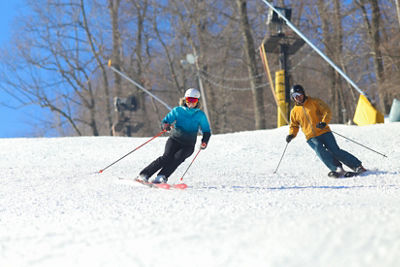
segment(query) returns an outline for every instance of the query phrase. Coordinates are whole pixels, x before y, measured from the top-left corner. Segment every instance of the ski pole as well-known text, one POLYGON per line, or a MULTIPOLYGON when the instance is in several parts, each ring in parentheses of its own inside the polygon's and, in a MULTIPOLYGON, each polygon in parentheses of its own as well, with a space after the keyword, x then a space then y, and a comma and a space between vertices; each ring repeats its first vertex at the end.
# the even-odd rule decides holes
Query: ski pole
POLYGON ((103 169, 100 170, 99 173, 103 173, 102 172, 110 167, 124 158, 134 152, 148 143, 156 138, 160 136, 168 130, 163 130, 156 135, 151 138, 144 143, 134 149, 120 158, 109 165, 103 169))
POLYGON ((277 171, 279 167, 284 155, 286 150, 289 143, 290 142, 287 142, 281 157, 277 166, 274 172, 273 171, 274 175, 277 171))
POLYGON ((340 134, 336 132, 331 130, 331 131, 337 135, 338 135, 344 138, 357 144, 376 153, 381 155, 385 157, 388 157, 385 154, 381 153, 370 148, 366 146, 351 139, 340 134))
POLYGON ((198 152, 197 152, 195 156, 189 165, 180 179, 180 181, 182 181, 184 176, 187 172, 195 160, 198 155, 202 149, 200 148, 198 152))

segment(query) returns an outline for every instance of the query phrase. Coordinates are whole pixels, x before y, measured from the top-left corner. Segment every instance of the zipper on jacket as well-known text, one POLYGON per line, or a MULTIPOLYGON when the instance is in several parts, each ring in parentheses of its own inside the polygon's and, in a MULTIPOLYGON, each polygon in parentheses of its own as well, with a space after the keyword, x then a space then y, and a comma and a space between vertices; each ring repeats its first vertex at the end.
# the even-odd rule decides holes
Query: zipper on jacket
POLYGON ((312 124, 308 116, 307 115, 306 111, 305 110, 304 105, 302 105, 302 108, 305 116, 308 122, 311 126, 312 131, 314 135, 313 137, 316 137, 317 136, 312 124))

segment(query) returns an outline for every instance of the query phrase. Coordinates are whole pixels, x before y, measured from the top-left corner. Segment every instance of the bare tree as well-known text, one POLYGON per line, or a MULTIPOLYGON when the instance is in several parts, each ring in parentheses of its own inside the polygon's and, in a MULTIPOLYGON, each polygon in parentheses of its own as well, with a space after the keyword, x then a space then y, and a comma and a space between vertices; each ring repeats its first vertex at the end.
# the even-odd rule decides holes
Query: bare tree
MULTIPOLYGON (((112 30, 112 46, 111 63, 113 67, 120 71, 121 71, 121 52, 122 46, 120 33, 119 26, 119 18, 120 0, 108 0, 108 7, 110 11, 112 30)), ((114 86, 113 95, 116 97, 121 96, 122 90, 122 84, 121 77, 118 73, 114 72, 114 86)), ((118 111, 116 121, 118 125, 123 119, 120 113, 118 111)), ((111 135, 115 135, 116 126, 114 123, 110 129, 111 135), (113 131, 111 131, 112 127, 113 131)), ((108 121, 112 121, 110 117, 108 121)), ((111 111, 109 114, 111 115, 111 111)), ((109 101, 106 102, 109 103, 109 101)))
MULTIPOLYGON (((317 4, 321 19, 321 25, 325 50, 326 55, 338 65, 340 66, 343 43, 343 37, 342 20, 340 6, 340 1, 337 0, 333 1, 333 12, 330 12, 332 6, 328 6, 326 1, 318 0, 318 4, 317 4)), ((344 94, 341 82, 341 76, 331 67, 329 67, 328 75, 330 83, 330 89, 333 105, 335 121, 342 122, 346 122, 348 119, 343 112, 345 108, 344 94)))
POLYGON ((377 87, 380 99, 380 105, 384 113, 387 114, 389 110, 390 106, 386 93, 384 89, 383 85, 385 81, 384 72, 384 68, 383 59, 380 46, 381 44, 381 31, 380 27, 381 19, 379 4, 378 0, 361 0, 355 2, 360 8, 362 12, 364 21, 369 39, 371 47, 371 54, 374 61, 374 65, 376 77, 377 87), (369 18, 368 11, 368 4, 370 5, 371 11, 371 18, 369 18))
MULTIPOLYGON (((152 134, 167 110, 118 74, 107 69, 106 63, 110 58, 114 68, 121 71, 167 102, 173 105, 188 87, 198 87, 200 79, 203 84, 213 131, 217 133, 244 130, 260 129, 275 126, 275 116, 265 116, 276 112, 271 92, 263 89, 268 86, 256 48, 268 33, 265 24, 268 9, 263 2, 242 0, 200 0, 175 0, 167 1, 145 0, 27 0, 32 11, 30 17, 21 21, 14 48, 1 52, 2 65, 5 69, 1 72, 2 88, 19 100, 22 105, 35 104, 48 109, 55 115, 48 119, 53 128, 58 130, 60 135, 110 135, 115 121, 130 130, 119 134, 140 136, 152 134), (112 105, 114 97, 128 97, 133 95, 137 100, 137 110, 115 114, 112 105), (182 64, 188 54, 198 55, 196 65, 182 64)), ((273 1, 281 6, 292 5, 293 17, 301 31, 324 50, 326 54, 375 99, 377 94, 387 113, 391 97, 397 96, 400 78, 396 74, 399 70, 397 25, 399 13, 397 0, 366 0, 344 1, 337 0, 287 1, 273 1)), ((298 53, 290 57, 291 75, 295 81, 303 84, 311 94, 322 95, 334 109, 336 122, 347 122, 355 106, 356 100, 354 92, 333 69, 308 47, 304 46, 298 53)), ((278 70, 279 57, 269 55, 271 71, 278 70)))
POLYGON ((400 27, 400 0, 394 0, 395 2, 397 14, 397 17, 399 25, 400 27))
MULTIPOLYGON (((84 135, 84 128, 88 127, 93 135, 99 135, 99 127, 96 116, 97 88, 94 87, 94 76, 98 68, 103 69, 104 87, 108 87, 105 72, 86 19, 85 5, 83 1, 66 3, 55 3, 47 1, 30 1, 34 16, 22 21, 16 48, 14 52, 18 57, 20 64, 24 65, 26 69, 20 69, 14 74, 15 80, 8 80, 9 85, 14 86, 14 92, 20 95, 20 100, 26 104, 36 104, 49 109, 63 118, 62 122, 65 127, 70 127, 76 135, 84 135)), ((17 68, 15 61, 6 63, 10 69, 17 68)))
POLYGON ((257 65, 256 60, 254 41, 251 32, 251 28, 247 14, 247 0, 236 0, 237 8, 238 6, 239 21, 241 32, 242 33, 245 45, 244 48, 246 56, 248 67, 248 71, 249 77, 255 77, 250 80, 250 85, 252 89, 253 95, 253 101, 255 112, 255 125, 256 129, 265 129, 266 125, 264 110, 264 105, 263 92, 262 87, 257 87, 261 82, 259 78, 257 65))

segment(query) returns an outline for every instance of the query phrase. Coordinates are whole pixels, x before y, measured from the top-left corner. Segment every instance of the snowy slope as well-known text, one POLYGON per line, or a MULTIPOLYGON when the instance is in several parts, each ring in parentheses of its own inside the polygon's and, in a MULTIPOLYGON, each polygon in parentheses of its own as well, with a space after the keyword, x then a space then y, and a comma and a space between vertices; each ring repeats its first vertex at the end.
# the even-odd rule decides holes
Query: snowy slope
MULTIPOLYGON (((333 179, 326 176, 328 170, 308 147, 302 133, 290 143, 277 174, 273 174, 285 146, 286 128, 212 136, 208 148, 201 152, 183 180, 191 187, 184 191, 151 189, 129 181, 118 180, 118 177, 132 178, 147 164, 162 153, 166 138, 158 138, 107 170, 101 174, 95 173, 148 139, 146 138, 101 137, 23 139, 0 139, 0 266, 186 266, 387 266, 400 267, 400 123, 359 127, 355 126, 332 125, 331 129, 387 155, 388 159, 337 136, 338 145, 359 157, 365 167, 374 171, 368 176, 344 179, 333 179)), ((193 155, 169 179, 176 183, 191 160, 193 155)))

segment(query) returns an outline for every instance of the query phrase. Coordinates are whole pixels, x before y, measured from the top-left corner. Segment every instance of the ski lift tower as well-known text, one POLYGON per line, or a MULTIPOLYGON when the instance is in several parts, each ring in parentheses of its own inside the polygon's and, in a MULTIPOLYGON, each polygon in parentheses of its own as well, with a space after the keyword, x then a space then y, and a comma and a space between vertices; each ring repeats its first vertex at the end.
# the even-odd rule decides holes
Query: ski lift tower
MULTIPOLYGON (((290 120, 290 108, 289 110, 290 103, 289 64, 288 57, 296 53, 304 44, 304 40, 300 38, 289 29, 286 26, 286 22, 272 9, 270 9, 268 14, 267 21, 268 32, 263 41, 265 52, 279 54, 280 70, 275 73, 275 91, 278 102, 278 113, 277 127, 278 127, 288 124, 285 122, 290 120), (282 114, 287 114, 287 120, 284 118, 282 114)), ((291 8, 274 7, 290 21, 291 17, 291 8)))

